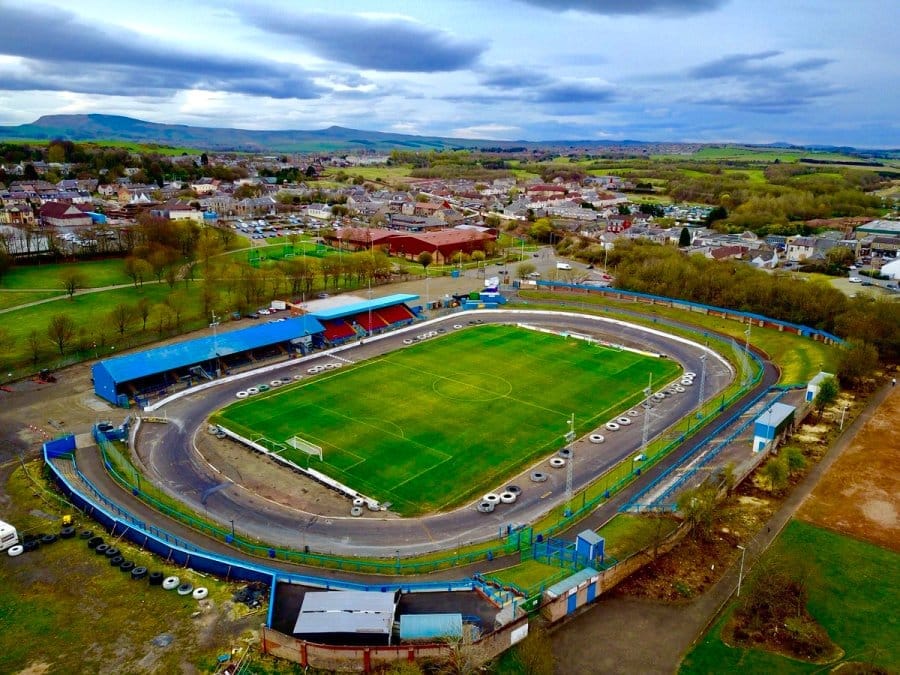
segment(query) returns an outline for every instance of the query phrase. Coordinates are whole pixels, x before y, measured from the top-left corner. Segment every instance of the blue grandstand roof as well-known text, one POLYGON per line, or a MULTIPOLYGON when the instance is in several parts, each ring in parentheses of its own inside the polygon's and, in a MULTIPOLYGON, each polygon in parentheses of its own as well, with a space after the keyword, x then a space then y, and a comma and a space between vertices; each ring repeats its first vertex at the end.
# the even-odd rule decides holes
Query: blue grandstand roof
POLYGON ((376 310, 404 303, 412 302, 419 299, 419 295, 403 294, 394 294, 387 296, 367 301, 358 302, 335 307, 314 312, 313 315, 320 320, 331 320, 353 315, 368 311, 369 309, 376 310))
POLYGON ((322 332, 324 328, 314 316, 305 315, 297 317, 218 334, 215 338, 211 336, 180 342, 152 349, 105 360, 95 366, 104 368, 115 382, 122 383, 169 370, 196 364, 215 358, 291 340, 306 335, 322 332))

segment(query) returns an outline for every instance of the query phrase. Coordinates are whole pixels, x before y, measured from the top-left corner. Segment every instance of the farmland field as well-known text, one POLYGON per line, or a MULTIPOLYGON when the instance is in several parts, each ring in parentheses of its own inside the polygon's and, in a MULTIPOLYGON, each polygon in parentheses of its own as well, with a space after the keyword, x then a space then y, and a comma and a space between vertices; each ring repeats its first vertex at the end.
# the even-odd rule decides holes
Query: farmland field
POLYGON ((509 326, 486 325, 449 334, 285 388, 233 404, 216 414, 212 420, 255 441, 262 437, 281 445, 295 435, 323 447, 325 460, 321 462, 287 446, 281 455, 300 465, 306 464, 373 498, 390 503, 399 514, 411 515, 458 506, 481 492, 496 488, 503 479, 562 446, 570 417, 574 413, 577 433, 588 431, 638 402, 650 372, 657 384, 673 379, 680 369, 677 363, 509 326))

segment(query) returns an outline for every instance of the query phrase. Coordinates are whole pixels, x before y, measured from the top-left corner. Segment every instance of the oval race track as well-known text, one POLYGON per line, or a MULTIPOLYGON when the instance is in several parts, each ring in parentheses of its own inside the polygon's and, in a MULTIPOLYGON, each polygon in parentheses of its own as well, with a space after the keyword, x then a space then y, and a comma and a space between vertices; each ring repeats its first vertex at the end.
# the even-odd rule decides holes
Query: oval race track
MULTIPOLYGON (((565 471, 552 470, 548 481, 538 486, 528 480, 529 466, 518 478, 509 477, 504 483, 517 483, 525 488, 514 504, 505 505, 489 514, 478 513, 472 504, 444 513, 411 519, 386 518, 367 512, 364 518, 357 518, 347 517, 324 516, 303 512, 261 498, 239 485, 229 484, 194 450, 194 434, 205 427, 208 415, 235 400, 235 393, 248 385, 243 379, 187 395, 164 406, 169 425, 142 425, 135 445, 148 477, 196 512, 227 525, 233 520, 238 533, 273 545, 346 555, 392 557, 433 551, 497 536, 498 529, 508 524, 532 522, 564 498, 565 471)), ((640 326, 613 324, 595 317, 562 313, 492 310, 488 313, 451 314, 440 322, 445 327, 477 318, 486 322, 527 323, 597 335, 614 342, 663 353, 690 371, 701 372, 703 348, 655 335, 640 326)), ((576 490, 641 447, 643 417, 638 423, 606 435, 605 444, 591 444, 586 436, 575 444, 576 459, 573 484, 576 490)), ((649 424, 651 439, 697 406, 697 388, 692 392, 667 398, 649 424)), ((405 332, 398 332, 341 353, 357 362, 404 346, 405 332)), ((719 357, 707 359, 707 399, 712 398, 731 381, 733 374, 719 357)), ((315 364, 316 360, 290 361, 277 374, 290 376, 315 364)), ((771 366, 756 390, 777 380, 777 374, 771 366)), ((679 450, 649 473, 654 473, 684 452, 679 450)), ((246 461, 266 461, 248 449, 246 461)))

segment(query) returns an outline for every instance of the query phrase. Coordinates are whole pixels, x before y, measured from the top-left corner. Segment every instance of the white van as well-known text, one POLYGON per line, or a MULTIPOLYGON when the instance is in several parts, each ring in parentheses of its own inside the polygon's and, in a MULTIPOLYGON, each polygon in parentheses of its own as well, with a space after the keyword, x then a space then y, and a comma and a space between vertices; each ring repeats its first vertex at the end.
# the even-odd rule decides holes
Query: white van
POLYGON ((19 540, 16 528, 6 522, 0 521, 0 551, 5 550, 19 543, 19 540))
POLYGON ((559 270, 572 270, 572 268, 571 264, 564 262, 557 262, 556 265, 556 269, 559 270))

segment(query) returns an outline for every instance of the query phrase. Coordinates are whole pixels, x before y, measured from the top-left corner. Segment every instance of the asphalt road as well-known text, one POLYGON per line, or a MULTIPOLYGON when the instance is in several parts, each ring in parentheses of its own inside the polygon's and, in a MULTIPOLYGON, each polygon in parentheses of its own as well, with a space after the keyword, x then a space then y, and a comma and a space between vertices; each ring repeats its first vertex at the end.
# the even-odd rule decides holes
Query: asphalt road
MULTIPOLYGON (((233 519, 236 531, 251 538, 293 548, 309 546, 312 550, 329 553, 391 557, 423 553, 496 537, 499 529, 510 523, 532 522, 564 498, 565 472, 550 470, 541 462, 550 479, 538 486, 528 480, 529 469, 509 481, 525 488, 516 505, 503 505, 492 514, 480 514, 470 505, 445 513, 414 519, 382 518, 368 512, 363 518, 317 516, 267 501, 235 484, 210 492, 221 485, 221 477, 197 454, 192 441, 195 432, 205 433, 207 415, 235 399, 235 392, 247 386, 247 381, 223 385, 166 405, 167 425, 142 425, 137 450, 150 478, 194 510, 228 526, 233 519)), ((521 321, 594 334, 603 332, 609 340, 665 353, 682 364, 686 370, 701 371, 701 349, 646 332, 644 328, 616 326, 595 319, 562 314, 554 316, 535 313, 515 314, 499 311, 489 317, 495 322, 521 321)), ((641 448, 643 412, 634 424, 615 433, 603 432, 608 441, 600 446, 582 440, 575 445, 574 485, 576 489, 641 448)), ((682 396, 667 398, 651 415, 650 436, 656 436, 698 404, 697 387, 682 396)), ((731 372, 716 359, 709 360, 705 398, 712 398, 730 382, 731 372)), ((357 361, 403 346, 401 334, 341 354, 357 361)), ((281 373, 287 375, 308 368, 311 362, 288 362, 281 373)), ((446 317, 447 325, 475 318, 467 313, 446 317)), ((547 386, 565 386, 549 381, 547 386)))

